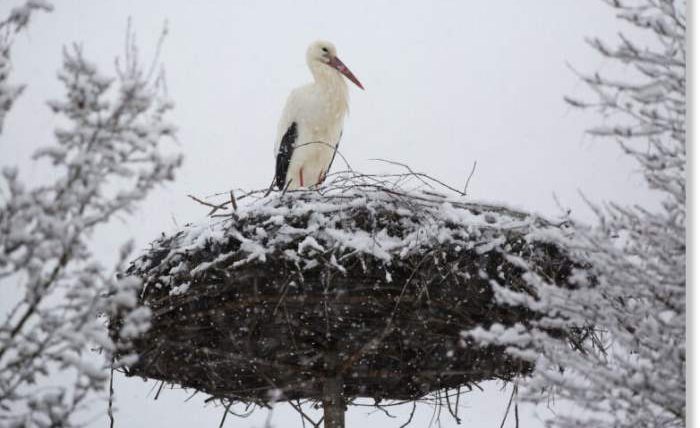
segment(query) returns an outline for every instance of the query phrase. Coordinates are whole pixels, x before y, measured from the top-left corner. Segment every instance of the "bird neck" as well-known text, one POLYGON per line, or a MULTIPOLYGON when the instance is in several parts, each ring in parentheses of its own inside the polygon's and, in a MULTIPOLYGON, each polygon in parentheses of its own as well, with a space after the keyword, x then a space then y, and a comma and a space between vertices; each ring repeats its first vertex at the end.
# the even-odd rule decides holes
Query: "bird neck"
POLYGON ((348 89, 347 84, 342 75, 334 69, 324 64, 313 64, 310 68, 315 81, 315 84, 322 88, 324 93, 326 94, 337 102, 342 104, 347 107, 348 89))

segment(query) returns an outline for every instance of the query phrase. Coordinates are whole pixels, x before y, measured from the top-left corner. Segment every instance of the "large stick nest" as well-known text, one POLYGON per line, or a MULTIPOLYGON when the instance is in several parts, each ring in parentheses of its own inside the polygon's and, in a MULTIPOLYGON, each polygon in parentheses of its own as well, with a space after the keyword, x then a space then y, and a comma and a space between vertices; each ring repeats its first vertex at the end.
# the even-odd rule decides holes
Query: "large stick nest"
MULTIPOLYGON (((448 197, 419 183, 430 184, 425 176, 410 174, 423 188, 407 190, 402 175, 376 176, 340 173, 329 177, 330 183, 319 190, 276 193, 253 192, 219 203, 208 203, 213 209, 206 223, 184 227, 176 233, 156 240, 128 271, 145 282, 140 301, 152 310, 152 328, 132 345, 141 358, 127 369, 128 374, 161 380, 202 391, 222 400, 260 403, 273 399, 321 399, 324 378, 341 377, 345 399, 361 396, 383 399, 416 399, 439 389, 473 385, 488 379, 508 380, 529 372, 531 365, 507 355, 501 347, 475 345, 464 332, 477 326, 526 324, 536 315, 520 307, 504 306, 495 300, 491 281, 518 290, 527 290, 521 274, 529 268, 565 287, 574 267, 561 245, 565 225, 501 206, 468 202, 465 197, 448 197)), ((112 332, 120 328, 120 320, 112 320, 112 332)))

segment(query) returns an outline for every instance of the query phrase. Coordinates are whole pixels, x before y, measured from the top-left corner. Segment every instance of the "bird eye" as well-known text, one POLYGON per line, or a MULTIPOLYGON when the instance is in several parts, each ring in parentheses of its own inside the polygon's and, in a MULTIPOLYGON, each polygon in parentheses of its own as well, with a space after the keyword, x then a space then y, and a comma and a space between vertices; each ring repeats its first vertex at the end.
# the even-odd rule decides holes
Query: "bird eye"
POLYGON ((324 47, 322 47, 322 50, 324 53, 328 53, 328 48, 324 47))

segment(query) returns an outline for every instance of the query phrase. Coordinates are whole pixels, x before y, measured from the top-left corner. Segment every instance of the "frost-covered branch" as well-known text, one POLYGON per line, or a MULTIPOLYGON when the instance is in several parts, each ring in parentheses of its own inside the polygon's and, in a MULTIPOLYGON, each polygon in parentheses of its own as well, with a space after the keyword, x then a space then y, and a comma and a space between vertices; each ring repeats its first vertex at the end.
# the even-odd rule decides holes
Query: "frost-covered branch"
POLYGON ((16 167, 2 170, 5 190, 0 205, 0 281, 19 288, 22 294, 0 328, 0 422, 25 426, 73 425, 78 423, 76 414, 91 395, 104 390, 111 355, 117 345, 110 339, 100 315, 122 313, 125 320, 120 339, 126 342, 148 326, 149 314, 144 308, 136 309, 136 294, 140 284, 132 279, 117 280, 115 274, 129 254, 129 246, 125 246, 114 271, 98 263, 89 245, 93 232, 116 216, 129 213, 157 186, 172 179, 182 157, 165 147, 176 129, 164 119, 173 104, 165 97, 160 79, 152 79, 143 72, 130 45, 126 54, 127 67, 114 78, 101 74, 77 46, 64 50, 62 67, 57 76, 67 91, 64 99, 49 102, 50 109, 60 118, 61 126, 54 131, 56 143, 37 150, 35 159, 49 161, 56 172, 56 179, 47 185, 30 186, 23 183, 16 167), (101 349, 108 359, 97 358, 89 351, 94 348, 101 349), (63 381, 53 382, 53 376, 60 376, 63 381), (73 377, 72 384, 64 379, 73 377))
POLYGON ((11 57, 11 48, 15 35, 26 28, 30 21, 30 19, 36 11, 44 11, 49 12, 53 10, 52 4, 43 0, 27 0, 23 5, 12 9, 7 17, 2 21, 0 21, 0 134, 2 131, 5 117, 11 108, 14 102, 24 89, 24 85, 16 84, 12 84, 8 82, 12 70, 11 57))
POLYGON ((663 195, 661 206, 654 210, 609 203, 603 208, 593 206, 599 217, 599 224, 592 228, 574 222, 575 239, 570 243, 588 269, 580 271, 570 290, 554 287, 549 279, 531 272, 524 277, 536 292, 537 298, 494 285, 500 300, 515 305, 522 305, 541 313, 544 317, 527 328, 519 325, 508 328, 499 325, 470 331, 471 336, 484 342, 508 345, 510 353, 536 362, 536 369, 521 398, 535 401, 541 399, 541 391, 546 388, 559 399, 573 403, 580 410, 551 418, 550 425, 570 427, 618 426, 623 427, 676 427, 685 425, 685 220, 686 137, 685 126, 685 2, 671 0, 609 1, 620 17, 634 29, 621 35, 617 45, 613 47, 596 38, 589 43, 604 56, 626 66, 623 79, 592 75, 581 76, 598 97, 594 102, 566 99, 573 106, 600 109, 607 123, 589 131, 592 135, 612 138, 637 161, 649 187, 663 195), (549 333, 551 327, 593 326, 598 335, 588 335, 579 347, 573 347, 549 333))

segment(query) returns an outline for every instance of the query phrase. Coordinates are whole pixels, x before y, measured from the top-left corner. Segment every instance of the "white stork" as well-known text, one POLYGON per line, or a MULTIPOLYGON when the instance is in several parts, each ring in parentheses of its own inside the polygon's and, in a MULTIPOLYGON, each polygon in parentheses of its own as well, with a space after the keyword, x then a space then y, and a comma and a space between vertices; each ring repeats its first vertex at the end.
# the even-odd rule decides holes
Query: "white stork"
POLYGON ((306 60, 315 82, 294 89, 288 98, 280 120, 275 147, 276 164, 275 183, 279 189, 292 189, 308 187, 321 184, 333 161, 342 132, 344 118, 348 110, 348 89, 343 75, 359 87, 364 89, 359 81, 337 56, 335 47, 331 42, 317 41, 310 45, 306 54, 306 60))

